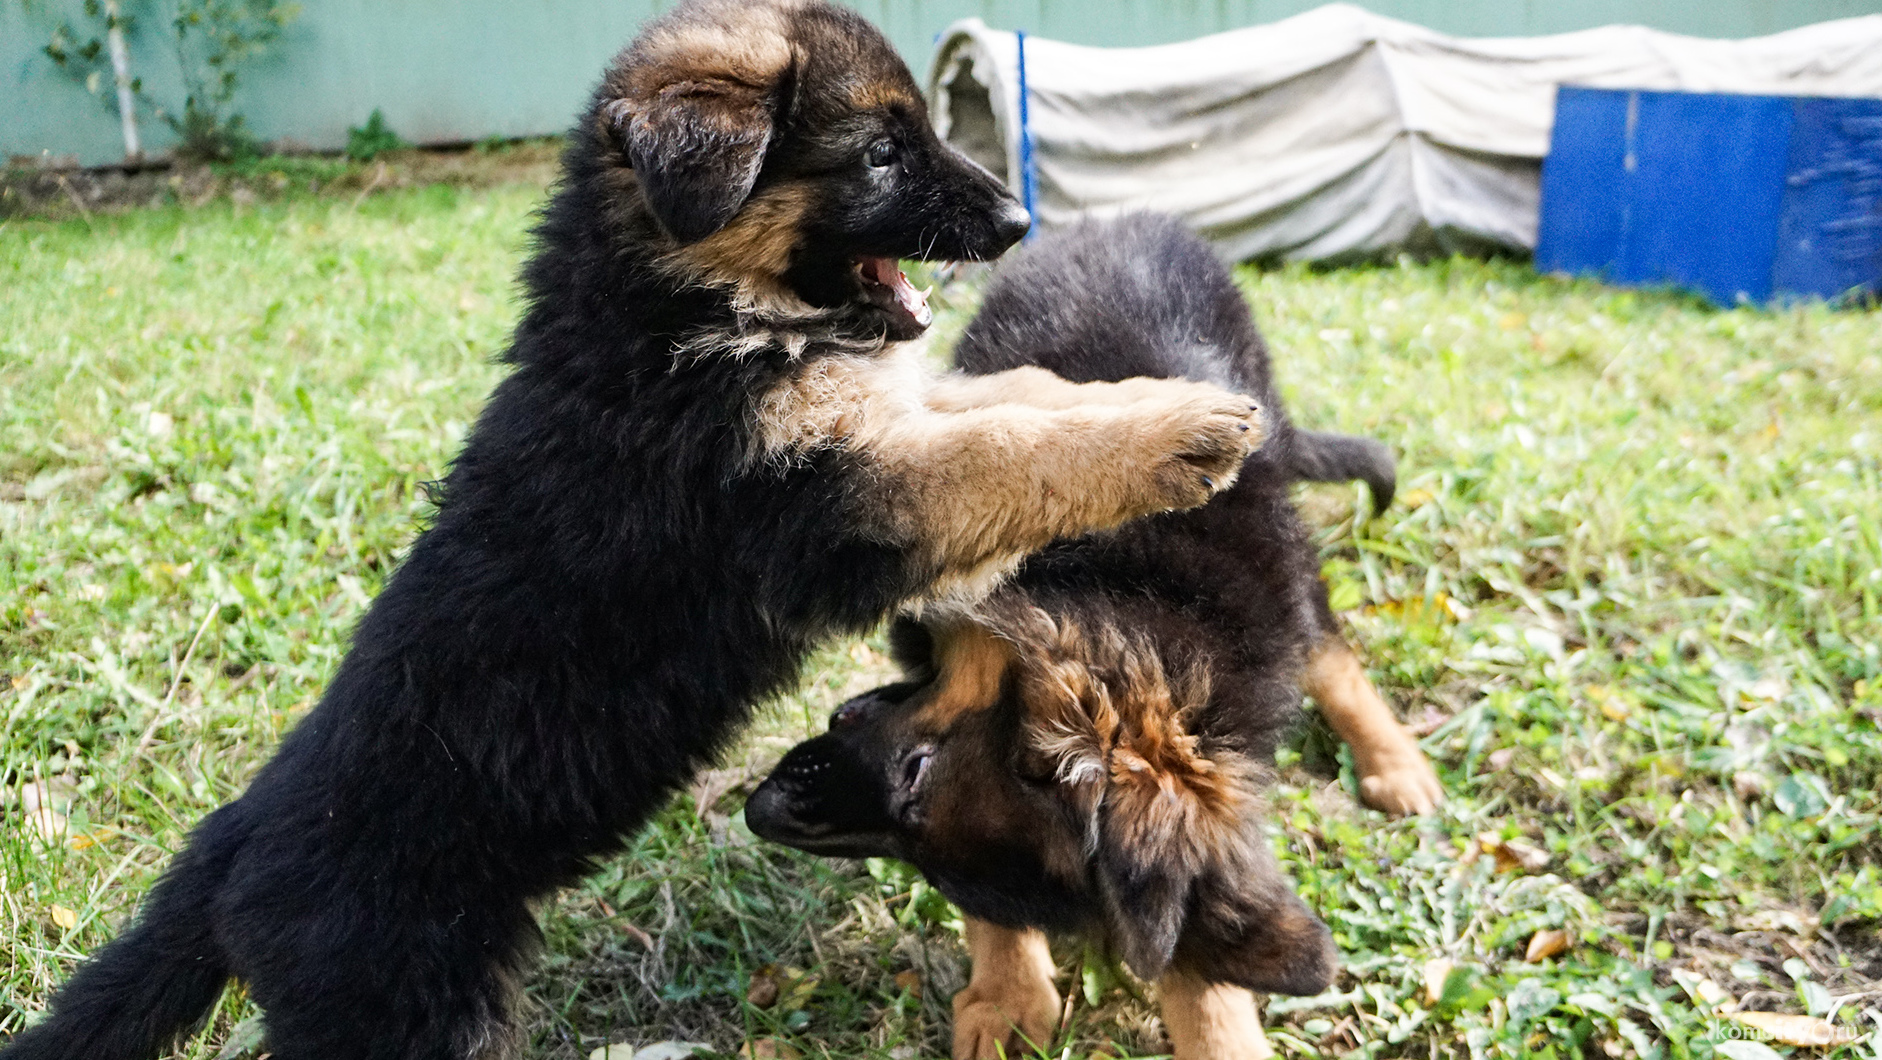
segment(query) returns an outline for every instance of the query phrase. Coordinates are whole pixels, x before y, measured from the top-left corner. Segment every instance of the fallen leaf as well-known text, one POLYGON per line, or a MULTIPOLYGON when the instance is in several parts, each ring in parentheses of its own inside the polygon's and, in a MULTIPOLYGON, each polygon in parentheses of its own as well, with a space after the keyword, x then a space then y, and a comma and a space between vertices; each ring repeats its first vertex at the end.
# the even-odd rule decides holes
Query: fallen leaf
POLYGON ((794 1010, 806 1007, 820 983, 820 978, 806 975, 795 968, 785 968, 789 988, 785 992, 781 1002, 785 1010, 794 1010))
POLYGON ((1772 787, 1770 779, 1762 774, 1754 771, 1738 771, 1732 775, 1732 784, 1734 791, 1742 801, 1751 802, 1768 797, 1772 787))
POLYGON ((746 996, 747 1002, 759 1008, 769 1008, 778 1000, 782 987, 775 965, 765 965, 752 975, 746 996))
POLYGON ((1764 1032, 1772 1040, 1786 1045, 1822 1047, 1848 1045, 1862 1035, 1855 1029, 1838 1025, 1827 1020, 1809 1016, 1756 1011, 1728 1013, 1726 1018, 1764 1032))
POLYGON ((1569 948, 1569 937, 1567 932, 1559 929, 1545 929, 1537 931, 1532 937, 1525 952, 1525 963, 1536 963, 1564 952, 1569 948))
POLYGON ((53 922, 62 929, 69 931, 74 929, 77 925, 77 915, 75 911, 63 906, 55 904, 50 907, 50 915, 53 922))
POLYGON ((898 989, 909 993, 913 996, 919 998, 922 992, 922 979, 919 973, 912 969, 908 969, 895 975, 893 980, 894 984, 898 989))
POLYGON ((74 802, 74 787, 65 777, 59 777, 45 782, 30 782, 21 786, 19 796, 22 813, 26 818, 29 829, 43 841, 49 843, 56 842, 66 834, 69 812, 74 802))
POLYGON ((621 925, 622 931, 649 952, 653 952, 656 948, 655 940, 645 931, 630 923, 621 925))
POLYGON ((747 1060, 799 1060, 801 1052, 786 1042, 776 1038, 764 1038, 743 1043, 737 1054, 747 1060))
POLYGON ((1712 980, 1703 978, 1692 983, 1691 990, 1700 1003, 1716 1011, 1724 1009, 1735 1001, 1731 994, 1712 980))
POLYGON ((1601 714, 1610 721, 1623 722, 1631 715, 1631 706, 1606 685, 1588 685, 1584 690, 1587 697, 1596 704, 1601 714))
POLYGON ((1425 963, 1423 969, 1426 1003, 1428 1007, 1436 1007, 1443 998, 1445 984, 1454 966, 1452 961, 1444 958, 1436 958, 1425 963))
POLYGON ((1492 833, 1484 833, 1479 836, 1479 841, 1484 851, 1495 856, 1498 872, 1515 872, 1538 873, 1548 866, 1550 859, 1549 854, 1519 839, 1504 840, 1492 833))

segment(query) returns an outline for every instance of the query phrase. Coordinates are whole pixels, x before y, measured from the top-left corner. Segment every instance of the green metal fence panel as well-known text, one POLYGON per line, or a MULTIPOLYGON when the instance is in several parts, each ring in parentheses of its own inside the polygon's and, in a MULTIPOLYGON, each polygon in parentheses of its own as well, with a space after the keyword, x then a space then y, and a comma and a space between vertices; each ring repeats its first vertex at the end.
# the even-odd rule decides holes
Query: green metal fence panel
MULTIPOLYGON (((344 146, 347 130, 381 107, 391 128, 415 143, 444 143, 561 132, 581 106, 606 61, 647 17, 670 6, 669 0, 302 0, 301 12, 272 53, 246 68, 236 105, 257 135, 326 150, 344 146)), ((920 74, 937 34, 955 19, 976 15, 992 25, 1085 44, 1123 46, 1163 43, 1291 16, 1317 5, 1315 0, 852 0, 855 7, 882 27, 920 74)), ((1882 12, 1880 0, 1395 0, 1368 0, 1370 10, 1455 34, 1534 35, 1627 21, 1702 36, 1742 38, 1835 18, 1882 12)), ((80 0, 0 0, 0 155, 76 156, 86 164, 110 164, 124 153, 108 76, 94 94, 57 67, 42 50, 60 20, 80 21, 80 0)), ((124 0, 135 19, 128 38, 133 68, 156 100, 182 101, 178 59, 166 29, 171 0, 124 0)), ((160 150, 173 141, 153 115, 139 122, 149 149, 160 150)))

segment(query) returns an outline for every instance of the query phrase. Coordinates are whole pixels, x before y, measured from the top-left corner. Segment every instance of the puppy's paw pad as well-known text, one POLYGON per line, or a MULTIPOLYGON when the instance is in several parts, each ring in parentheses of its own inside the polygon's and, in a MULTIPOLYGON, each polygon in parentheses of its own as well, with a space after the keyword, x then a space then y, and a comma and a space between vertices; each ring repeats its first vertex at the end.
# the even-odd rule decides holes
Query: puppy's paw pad
POLYGON ((1016 1060, 1047 1044, 1053 1027, 1051 1018, 1041 1022, 1036 1016, 1013 1019, 999 1006, 991 1002, 976 1002, 956 1006, 951 1055, 955 1060, 1016 1060))
POLYGON ((1394 767, 1363 775, 1359 782, 1361 798, 1366 805, 1396 816, 1421 815, 1433 812, 1444 799, 1442 786, 1429 764, 1421 758, 1418 762, 1394 767))

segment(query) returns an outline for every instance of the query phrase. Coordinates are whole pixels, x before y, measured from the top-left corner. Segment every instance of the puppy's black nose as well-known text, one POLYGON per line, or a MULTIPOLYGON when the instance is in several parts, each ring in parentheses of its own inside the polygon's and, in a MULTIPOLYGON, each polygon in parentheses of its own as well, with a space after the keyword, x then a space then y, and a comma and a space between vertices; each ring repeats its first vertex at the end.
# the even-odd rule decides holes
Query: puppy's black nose
POLYGON ((1019 202, 1009 200, 1000 207, 994 218, 994 226, 999 238, 1008 246, 1017 241, 1031 228, 1033 218, 1019 202))
POLYGON ((790 798, 780 785, 767 780, 748 798, 745 808, 746 824, 756 834, 770 841, 788 843, 796 834, 790 811, 790 798))

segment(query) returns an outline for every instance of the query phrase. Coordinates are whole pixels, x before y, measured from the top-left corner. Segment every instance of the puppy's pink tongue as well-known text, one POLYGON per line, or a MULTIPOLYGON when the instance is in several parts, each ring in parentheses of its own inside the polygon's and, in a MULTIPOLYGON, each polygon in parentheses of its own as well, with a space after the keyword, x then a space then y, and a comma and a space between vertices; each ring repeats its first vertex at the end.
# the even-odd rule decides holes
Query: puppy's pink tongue
POLYGON ((904 273, 899 269, 896 259, 886 258, 865 258, 863 262, 863 271, 869 279, 889 289, 894 296, 900 308, 921 326, 925 327, 931 323, 934 314, 927 304, 928 291, 919 291, 914 288, 904 273))

